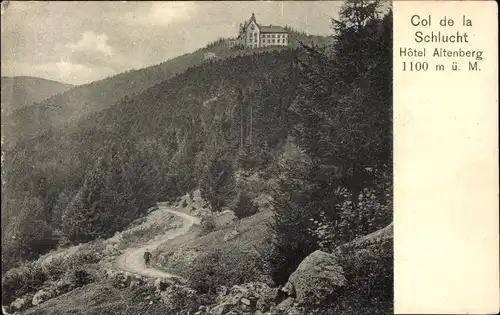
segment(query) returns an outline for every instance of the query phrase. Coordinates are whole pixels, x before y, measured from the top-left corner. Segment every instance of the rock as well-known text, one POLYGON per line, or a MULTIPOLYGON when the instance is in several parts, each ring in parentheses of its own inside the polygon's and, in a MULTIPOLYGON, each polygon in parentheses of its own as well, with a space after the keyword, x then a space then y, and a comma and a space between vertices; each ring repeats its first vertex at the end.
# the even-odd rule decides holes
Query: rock
POLYGON ((10 306, 11 307, 15 310, 17 310, 21 309, 26 306, 27 306, 28 301, 27 297, 23 296, 25 297, 19 298, 18 298, 11 303, 10 306))
POLYGON ((334 255, 318 250, 305 258, 299 265, 289 278, 287 286, 293 286, 298 303, 305 303, 313 301, 320 301, 333 298, 339 289, 345 286, 347 281, 344 275, 342 266, 338 263, 337 259, 334 255))
POLYGON ((291 282, 287 282, 280 290, 286 294, 291 297, 295 297, 296 295, 295 289, 291 282))
POLYGON ((225 234, 224 239, 223 237, 224 242, 225 240, 226 242, 235 238, 239 235, 239 232, 238 231, 233 229, 234 230, 232 230, 225 234))
POLYGON ((258 311, 265 312, 269 311, 270 308, 280 302, 277 301, 278 292, 279 288, 271 288, 264 293, 263 293, 257 301, 256 304, 256 308, 258 311))
POLYGON ((231 306, 228 304, 220 304, 222 305, 217 305, 217 306, 211 309, 209 314, 212 315, 222 315, 226 313, 227 313, 231 306))
POLYGON ((244 298, 239 299, 241 300, 239 301, 245 305, 249 306, 251 305, 251 301, 249 299, 242 297, 244 298))
POLYGON ((188 311, 189 313, 193 313, 199 309, 200 302, 200 298, 197 292, 193 289, 187 286, 180 284, 172 283, 167 287, 165 291, 160 293, 160 296, 164 306, 169 310, 169 314, 175 314, 182 310, 183 311, 188 311))
POLYGON ((54 283, 55 291, 58 293, 65 293, 71 290, 72 284, 68 279, 61 279, 54 283))
POLYGON ((169 284, 165 279, 164 279, 159 278, 155 280, 154 285, 155 290, 159 292, 164 291, 166 290, 169 284))
POLYGON ((382 300, 392 300, 394 255, 393 257, 393 223, 368 235, 356 238, 352 241, 338 247, 333 251, 344 268, 345 275, 349 280, 349 287, 362 287, 377 291, 377 297, 382 300))
POLYGON ((289 311, 287 310, 291 309, 295 302, 295 299, 290 297, 289 297, 282 302, 276 306, 276 310, 283 313, 289 311))
POLYGON ((241 310, 253 314, 257 308, 266 310, 270 307, 272 294, 272 289, 267 284, 259 282, 251 282, 240 285, 236 285, 228 289, 222 289, 218 292, 218 296, 216 298, 216 305, 211 309, 210 314, 231 314, 231 312, 236 312, 236 314, 241 314, 241 310))
POLYGON ((378 254, 377 252, 382 247, 386 245, 392 245, 393 241, 393 223, 390 223, 389 225, 382 229, 376 231, 372 233, 365 236, 359 237, 348 243, 339 246, 334 250, 334 254, 340 257, 346 257, 363 256, 372 256, 378 254))
POLYGON ((53 292, 52 292, 48 290, 42 290, 44 289, 37 291, 33 297, 32 301, 32 305, 36 306, 51 298, 52 296, 53 298, 53 292))
POLYGON ((287 315, 301 315, 305 314, 303 309, 299 308, 296 303, 293 306, 284 313, 287 315))

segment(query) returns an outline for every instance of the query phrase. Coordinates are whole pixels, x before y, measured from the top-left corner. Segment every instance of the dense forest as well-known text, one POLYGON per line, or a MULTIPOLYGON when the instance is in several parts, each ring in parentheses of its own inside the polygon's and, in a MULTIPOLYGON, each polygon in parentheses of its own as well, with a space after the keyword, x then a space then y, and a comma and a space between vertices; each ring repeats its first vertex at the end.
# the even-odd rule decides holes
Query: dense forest
MULTIPOLYGON (((338 20, 333 20, 332 45, 325 47, 304 43, 297 47, 239 55, 206 61, 151 87, 139 94, 126 96, 114 105, 76 121, 22 140, 4 152, 2 195, 2 271, 57 247, 111 236, 141 215, 156 201, 172 199, 198 187, 216 212, 226 206, 245 203, 235 179, 237 171, 255 172, 278 179, 279 186, 274 192, 273 251, 266 253, 275 283, 283 284, 303 258, 318 248, 329 250, 340 244, 382 228, 392 221, 392 12, 378 15, 379 2, 346 1, 338 20), (279 157, 290 142, 299 147, 302 155, 284 161, 279 157)), ((392 279, 376 279, 384 292, 392 292, 392 279)))

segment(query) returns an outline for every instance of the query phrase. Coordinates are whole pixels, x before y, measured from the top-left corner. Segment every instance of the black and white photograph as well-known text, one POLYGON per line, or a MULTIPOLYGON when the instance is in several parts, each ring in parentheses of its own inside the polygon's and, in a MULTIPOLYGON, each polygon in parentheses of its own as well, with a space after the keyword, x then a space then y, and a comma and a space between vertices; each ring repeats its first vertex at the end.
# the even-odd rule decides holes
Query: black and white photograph
POLYGON ((2 314, 51 315, 344 315, 393 314, 393 14, 391 1, 377 0, 332 1, 2 1, 1 6, 1 119, 2 177, 1 205, 2 277, 2 314))

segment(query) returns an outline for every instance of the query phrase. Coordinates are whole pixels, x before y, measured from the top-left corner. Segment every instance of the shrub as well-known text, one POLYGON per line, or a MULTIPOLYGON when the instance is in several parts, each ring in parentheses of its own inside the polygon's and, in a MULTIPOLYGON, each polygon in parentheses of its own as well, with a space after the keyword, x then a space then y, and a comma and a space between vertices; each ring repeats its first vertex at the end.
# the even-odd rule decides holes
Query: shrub
POLYGON ((184 200, 183 204, 182 202, 182 207, 187 207, 188 205, 187 200, 184 200))
POLYGON ((205 235, 215 230, 216 228, 216 224, 215 220, 213 216, 209 215, 204 217, 201 222, 201 234, 204 235, 205 235))
POLYGON ((234 211, 236 216, 240 219, 253 215, 258 212, 258 209, 256 205, 254 205, 251 199, 248 195, 244 194, 241 194, 238 201, 234 211))
POLYGON ((93 282, 93 279, 91 275, 87 270, 83 269, 75 269, 72 275, 72 283, 75 283, 76 287, 79 287, 87 284, 93 282))
POLYGON ((240 250, 233 247, 219 248, 202 254, 195 259, 188 276, 192 287, 201 293, 205 293, 210 295, 215 294, 217 289, 221 286, 231 286, 254 281, 261 281, 267 278, 263 262, 260 258, 240 250))
POLYGON ((2 280, 2 300, 4 304, 9 304, 16 298, 31 292, 36 292, 43 284, 47 279, 47 277, 40 266, 35 261, 30 263, 27 263, 20 267, 11 269, 7 271, 2 280))

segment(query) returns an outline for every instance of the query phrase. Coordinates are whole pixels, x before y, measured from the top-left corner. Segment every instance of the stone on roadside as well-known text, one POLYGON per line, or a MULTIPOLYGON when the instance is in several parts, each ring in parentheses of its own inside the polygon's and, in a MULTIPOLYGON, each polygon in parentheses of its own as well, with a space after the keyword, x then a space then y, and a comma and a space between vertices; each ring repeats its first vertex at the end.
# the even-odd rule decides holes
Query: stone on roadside
POLYGON ((320 301, 333 298, 337 289, 345 286, 347 281, 344 275, 343 269, 338 262, 334 255, 318 250, 305 258, 299 265, 289 278, 288 282, 292 285, 295 291, 298 303, 303 303, 313 301, 320 301))

